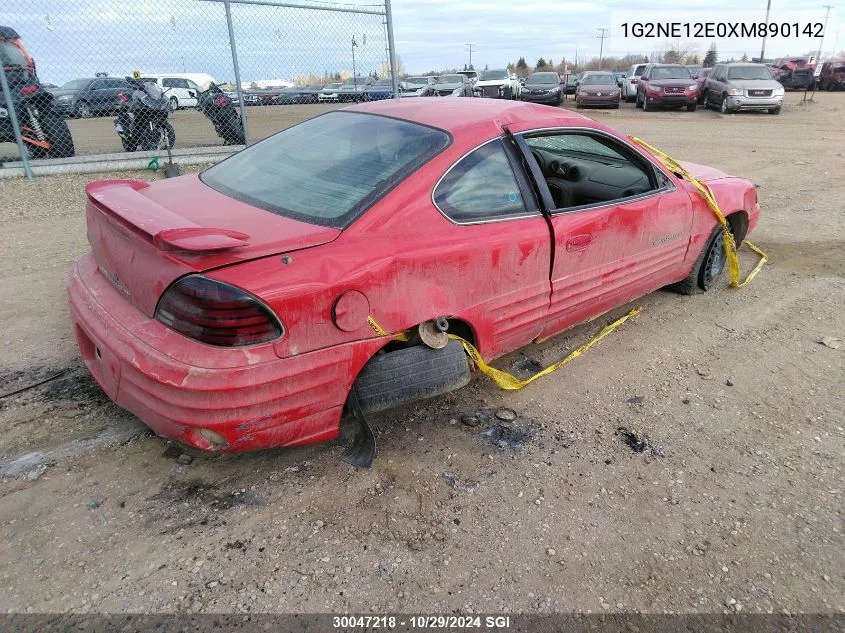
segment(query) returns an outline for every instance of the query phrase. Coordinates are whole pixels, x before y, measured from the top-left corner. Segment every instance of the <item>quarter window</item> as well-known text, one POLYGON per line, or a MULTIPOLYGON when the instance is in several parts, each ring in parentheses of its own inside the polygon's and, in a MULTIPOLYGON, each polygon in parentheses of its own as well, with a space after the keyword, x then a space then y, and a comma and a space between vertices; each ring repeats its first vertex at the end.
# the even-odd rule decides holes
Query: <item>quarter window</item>
POLYGON ((527 210, 511 165, 501 140, 496 140, 477 149, 465 157, 452 168, 437 187, 434 194, 434 202, 445 215, 456 222, 491 220, 524 215, 527 210))

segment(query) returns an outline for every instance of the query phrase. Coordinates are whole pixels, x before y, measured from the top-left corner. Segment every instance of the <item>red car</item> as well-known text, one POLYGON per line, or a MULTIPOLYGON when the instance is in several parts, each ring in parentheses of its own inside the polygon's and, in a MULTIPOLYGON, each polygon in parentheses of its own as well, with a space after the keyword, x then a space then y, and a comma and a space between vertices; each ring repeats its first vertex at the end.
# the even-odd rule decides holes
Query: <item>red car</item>
POLYGON ((636 89, 636 107, 647 111, 655 107, 679 108, 684 107, 690 112, 695 111, 698 103, 698 85, 692 76, 688 67, 677 64, 649 64, 643 72, 636 89))
MULTIPOLYGON (((375 102, 326 113, 281 132, 198 174, 160 181, 109 180, 88 184, 86 216, 91 251, 76 262, 67 282, 73 324, 83 360, 109 397, 164 436, 205 450, 234 451, 303 444, 335 438, 346 407, 372 411, 447 391, 469 381, 469 363, 459 344, 442 336, 444 330, 467 338, 487 361, 598 316, 651 291, 672 284, 685 294, 708 290, 725 267, 724 246, 716 218, 696 190, 623 135, 580 114, 556 108, 499 100, 431 99, 375 102), (367 321, 369 316, 391 335, 379 336, 367 321)), ((739 243, 757 222, 759 210, 753 183, 692 163, 688 168, 711 185, 739 243)))

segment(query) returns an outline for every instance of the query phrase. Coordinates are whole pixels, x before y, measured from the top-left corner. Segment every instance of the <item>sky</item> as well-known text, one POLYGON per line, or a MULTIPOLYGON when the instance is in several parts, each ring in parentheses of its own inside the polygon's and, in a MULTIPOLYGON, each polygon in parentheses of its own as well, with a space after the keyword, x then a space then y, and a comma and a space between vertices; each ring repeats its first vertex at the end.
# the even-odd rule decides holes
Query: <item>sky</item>
MULTIPOLYGON (((41 79, 56 83, 101 72, 124 76, 137 69, 143 72, 209 72, 220 82, 234 79, 223 4, 201 0, 1 0, 0 23, 17 28, 37 62, 41 79)), ((413 73, 459 67, 469 62, 468 44, 473 44, 472 61, 476 68, 500 68, 522 56, 533 66, 539 57, 558 61, 599 56, 599 28, 619 27, 612 21, 631 5, 622 0, 600 2, 539 0, 521 3, 510 0, 392 0, 397 53, 406 71, 413 73)), ((253 6, 231 5, 242 82, 353 70, 353 37, 356 73, 377 72, 387 59, 385 30, 382 16, 253 6)), ((727 10, 740 8, 765 18, 766 0, 716 0, 685 2, 662 0, 643 0, 636 5, 638 11, 666 11, 684 8, 690 20, 723 20, 727 10)), ((667 41, 623 41, 613 38, 604 41, 604 54, 642 53, 648 55, 671 44, 667 41)), ((799 55, 818 47, 818 39, 769 40, 766 56, 799 55)), ((761 39, 747 40, 718 40, 717 47, 722 58, 759 55, 761 39)), ((837 8, 845 19, 845 1, 832 12, 823 49, 830 54, 845 48, 845 27, 836 20, 837 8)), ((772 0, 774 10, 803 10, 823 21, 825 0, 772 0)), ((680 42, 681 46, 703 55, 709 46, 709 41, 680 42)), ((356 3, 340 1, 329 5, 348 4, 371 10, 379 7, 378 0, 360 0, 356 3)), ((324 6, 329 0, 297 0, 324 6)))

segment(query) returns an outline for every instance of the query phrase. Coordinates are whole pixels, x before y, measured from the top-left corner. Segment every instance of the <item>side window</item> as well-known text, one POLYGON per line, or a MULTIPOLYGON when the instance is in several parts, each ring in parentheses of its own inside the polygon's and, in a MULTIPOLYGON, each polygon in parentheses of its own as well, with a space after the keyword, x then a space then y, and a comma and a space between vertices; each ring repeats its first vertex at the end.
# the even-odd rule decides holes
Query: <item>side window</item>
POLYGON ((437 187, 434 193, 434 202, 445 215, 454 221, 461 222, 492 220, 523 215, 526 213, 526 207, 507 155, 501 140, 496 140, 479 148, 464 158, 452 168, 437 187))
POLYGON ((189 87, 188 81, 185 79, 178 79, 177 82, 177 87, 185 89, 188 89, 189 87))
POLYGON ((169 78, 163 78, 162 81, 162 86, 165 88, 174 88, 179 87, 179 79, 169 78))
POLYGON ((89 89, 93 91, 93 90, 97 90, 102 89, 106 87, 105 82, 104 80, 95 80, 90 84, 89 89))
POLYGON ((561 211, 636 197, 667 185, 656 176, 653 166, 621 141, 603 135, 574 132, 528 137, 525 140, 543 174, 557 210, 561 211))
POLYGON ((190 80, 186 80, 187 85, 188 89, 193 90, 199 92, 200 90, 199 86, 194 82, 190 80))

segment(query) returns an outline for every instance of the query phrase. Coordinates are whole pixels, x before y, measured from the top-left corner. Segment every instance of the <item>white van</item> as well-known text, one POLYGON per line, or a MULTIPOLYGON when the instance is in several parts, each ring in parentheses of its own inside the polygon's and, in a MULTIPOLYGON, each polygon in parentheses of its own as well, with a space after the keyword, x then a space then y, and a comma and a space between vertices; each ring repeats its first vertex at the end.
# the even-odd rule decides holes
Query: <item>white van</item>
POLYGON ((159 87, 170 100, 174 109, 193 107, 197 105, 196 93, 205 90, 214 80, 212 76, 202 73, 189 73, 155 74, 149 73, 142 76, 155 79, 159 87))

